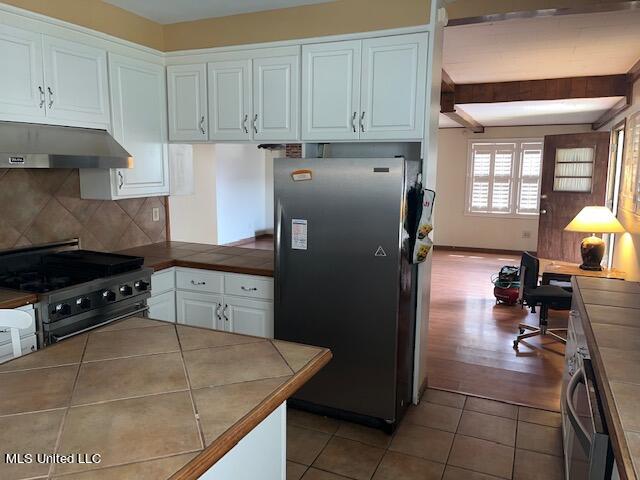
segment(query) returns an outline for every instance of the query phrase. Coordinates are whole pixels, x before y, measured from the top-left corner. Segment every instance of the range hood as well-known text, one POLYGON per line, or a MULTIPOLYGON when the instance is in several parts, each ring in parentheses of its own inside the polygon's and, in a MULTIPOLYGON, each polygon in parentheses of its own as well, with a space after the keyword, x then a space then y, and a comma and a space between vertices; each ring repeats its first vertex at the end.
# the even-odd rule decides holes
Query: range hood
POLYGON ((0 125, 0 168, 133 168, 133 158, 106 130, 2 121, 0 125))

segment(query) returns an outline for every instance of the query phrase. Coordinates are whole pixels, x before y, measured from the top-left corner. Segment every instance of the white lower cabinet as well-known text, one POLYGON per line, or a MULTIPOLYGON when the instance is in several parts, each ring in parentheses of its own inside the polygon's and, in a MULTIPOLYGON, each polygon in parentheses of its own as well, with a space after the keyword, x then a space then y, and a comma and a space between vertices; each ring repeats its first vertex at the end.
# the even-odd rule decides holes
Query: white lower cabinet
POLYGON ((222 303, 222 295, 177 290, 176 294, 177 308, 177 323, 192 326, 216 329, 222 329, 219 323, 219 313, 222 303))
POLYGON ((222 313, 225 324, 224 330, 231 332, 263 337, 272 338, 274 333, 273 310, 273 303, 266 301, 259 301, 251 299, 224 296, 225 303, 222 313))
POLYGON ((176 323, 176 296, 174 291, 169 291, 148 299, 149 313, 150 318, 176 323))

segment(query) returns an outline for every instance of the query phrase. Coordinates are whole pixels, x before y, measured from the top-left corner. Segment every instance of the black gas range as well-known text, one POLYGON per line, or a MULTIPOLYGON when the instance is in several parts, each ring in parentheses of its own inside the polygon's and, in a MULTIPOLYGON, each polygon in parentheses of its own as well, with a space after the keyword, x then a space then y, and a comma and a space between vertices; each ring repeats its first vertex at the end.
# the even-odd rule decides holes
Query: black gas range
POLYGON ((36 308, 38 341, 41 347, 119 319, 138 314, 144 315, 147 310, 147 300, 150 295, 152 269, 143 268, 144 258, 110 253, 81 250, 77 239, 67 241, 0 252, 0 287, 38 294, 39 300, 36 308))

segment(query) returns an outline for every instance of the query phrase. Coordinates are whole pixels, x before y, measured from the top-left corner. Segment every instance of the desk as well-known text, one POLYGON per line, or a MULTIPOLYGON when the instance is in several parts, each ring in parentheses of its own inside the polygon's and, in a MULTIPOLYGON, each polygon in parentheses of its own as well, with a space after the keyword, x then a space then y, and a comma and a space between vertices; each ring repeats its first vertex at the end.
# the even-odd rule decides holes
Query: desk
POLYGON ((611 269, 605 268, 600 271, 592 271, 580 269, 578 264, 548 259, 540 258, 540 273, 542 276, 541 284, 549 284, 551 280, 558 281, 569 282, 572 276, 577 276, 601 278, 616 279, 625 280, 627 273, 616 269, 611 269))

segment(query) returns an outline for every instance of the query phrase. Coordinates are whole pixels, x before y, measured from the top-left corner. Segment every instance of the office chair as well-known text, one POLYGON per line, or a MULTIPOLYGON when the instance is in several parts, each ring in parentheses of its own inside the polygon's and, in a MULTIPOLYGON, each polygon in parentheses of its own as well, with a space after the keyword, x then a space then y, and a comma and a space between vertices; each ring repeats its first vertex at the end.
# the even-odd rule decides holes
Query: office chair
POLYGON ((527 306, 531 308, 532 313, 535 313, 535 307, 540 305, 539 323, 538 327, 523 323, 519 323, 519 334, 513 343, 513 348, 518 350, 520 341, 526 338, 548 335, 557 340, 566 343, 566 339, 556 333, 562 331, 566 332, 567 328, 548 328, 548 309, 564 310, 570 309, 572 296, 570 289, 566 289, 556 285, 538 285, 539 269, 539 259, 527 252, 523 252, 521 259, 520 272, 520 288, 519 301, 523 307, 527 306))

